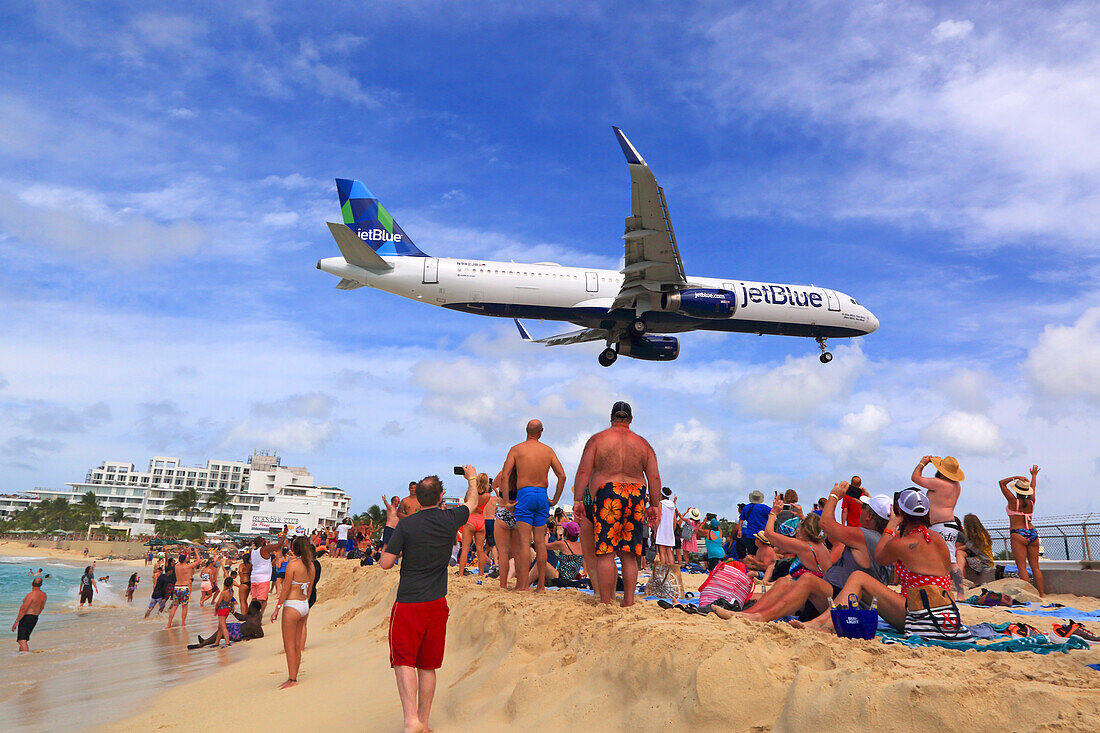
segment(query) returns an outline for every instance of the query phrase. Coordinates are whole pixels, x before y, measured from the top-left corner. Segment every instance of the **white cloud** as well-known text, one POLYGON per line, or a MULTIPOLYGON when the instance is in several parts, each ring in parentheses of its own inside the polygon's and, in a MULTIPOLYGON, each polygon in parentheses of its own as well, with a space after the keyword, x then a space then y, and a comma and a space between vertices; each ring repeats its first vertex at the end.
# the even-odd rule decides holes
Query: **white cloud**
POLYGON ((334 423, 301 418, 275 422, 271 425, 257 424, 253 419, 247 419, 233 426, 223 442, 223 446, 246 450, 256 447, 270 447, 278 450, 310 453, 317 451, 327 444, 336 434, 337 427, 334 423))
POLYGON ((1027 376, 1039 392, 1045 396, 1058 399, 1082 397, 1095 402, 1100 399, 1100 307, 1088 309, 1073 325, 1048 325, 1028 354, 1024 367, 1027 376))
POLYGON ((932 31, 932 37, 937 41, 942 41, 962 38, 970 34, 974 27, 974 25, 971 21, 967 20, 958 21, 954 20, 947 20, 938 24, 932 31))
POLYGON ((670 432, 659 435, 653 442, 654 448, 661 461, 671 464, 704 465, 716 462, 724 454, 723 437, 720 432, 706 426, 696 418, 691 418, 685 423, 676 423, 670 432))
POLYGON ((968 368, 960 368, 951 375, 942 385, 942 389, 955 405, 973 412, 981 412, 987 410, 990 404, 989 395, 993 388, 991 375, 968 368))
POLYGON ((875 218, 953 230, 970 243, 993 247, 1038 234, 1037 246, 1090 248, 1100 232, 1100 222, 1094 214, 1100 204, 1100 79, 1100 10, 1092 3, 1042 4, 1019 2, 981 9, 973 20, 937 22, 935 9, 919 2, 883 3, 867 0, 843 4, 800 4, 775 13, 773 7, 739 8, 721 18, 701 17, 699 30, 706 38, 697 65, 700 75, 692 88, 710 100, 719 113, 738 120, 762 114, 784 117, 825 148, 841 147, 847 154, 777 161, 731 174, 732 186, 716 202, 730 212, 752 215, 780 211, 786 216, 875 218))
POLYGON ((881 441, 884 430, 891 424, 890 416, 884 407, 876 404, 867 404, 859 411, 845 414, 841 419, 839 429, 835 430, 818 430, 814 432, 813 439, 815 444, 822 453, 833 458, 838 468, 842 466, 855 466, 864 471, 867 466, 879 467, 883 461, 881 441))
POLYGON ((846 397, 867 365, 859 344, 837 348, 835 360, 827 365, 821 364, 816 356, 788 357, 783 364, 762 373, 748 374, 733 382, 730 387, 730 397, 746 412, 756 416, 787 421, 801 421, 827 402, 846 397))
POLYGON ((986 415, 954 410, 941 415, 923 429, 920 434, 921 440, 932 448, 933 452, 945 455, 952 454, 994 455, 1004 450, 1005 445, 998 426, 986 415))

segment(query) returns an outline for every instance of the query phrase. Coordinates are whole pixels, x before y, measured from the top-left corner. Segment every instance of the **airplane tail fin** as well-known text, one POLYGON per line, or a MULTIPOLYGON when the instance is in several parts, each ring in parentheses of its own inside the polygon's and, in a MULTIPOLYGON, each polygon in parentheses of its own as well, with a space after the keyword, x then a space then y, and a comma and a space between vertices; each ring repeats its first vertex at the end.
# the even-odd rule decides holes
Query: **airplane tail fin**
POLYGON ((379 255, 394 255, 427 257, 425 253, 418 249, 397 223, 365 185, 358 180, 336 179, 343 221, 357 237, 368 245, 379 255))

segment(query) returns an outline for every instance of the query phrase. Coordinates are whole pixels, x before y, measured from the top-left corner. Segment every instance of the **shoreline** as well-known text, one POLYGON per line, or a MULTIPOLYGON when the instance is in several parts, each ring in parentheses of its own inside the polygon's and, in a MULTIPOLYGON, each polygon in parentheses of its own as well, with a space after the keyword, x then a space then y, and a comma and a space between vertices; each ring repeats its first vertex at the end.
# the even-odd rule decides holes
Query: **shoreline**
MULTIPOLYGON (((945 728, 968 731, 1039 729, 1100 729, 1100 676, 1084 663, 1100 663, 1100 646, 1067 654, 964 652, 848 640, 778 624, 691 616, 642 601, 629 609, 598 607, 593 598, 567 589, 538 594, 504 592, 494 583, 478 586, 474 577, 449 577, 447 654, 439 676, 431 723, 441 733, 479 728, 508 729, 545 725, 548 709, 578 724, 605 730, 669 730, 701 725, 720 730, 847 730, 864 725, 901 730, 945 728)), ((388 658, 387 624, 399 574, 346 561, 326 560, 297 687, 277 691, 286 674, 278 629, 250 645, 249 655, 234 666, 166 690, 140 713, 99 728, 106 731, 185 730, 188 721, 177 714, 190 701, 230 688, 258 704, 245 711, 233 705, 223 720, 231 726, 268 727, 284 724, 286 707, 324 710, 326 726, 336 730, 400 731, 402 718, 388 658)), ((1053 619, 1013 615, 1005 610, 962 607, 966 623, 1022 621, 1047 629, 1053 619)), ((1047 597, 1086 610, 1099 607, 1095 598, 1047 597)))
POLYGON ((39 558, 72 561, 77 564, 89 564, 94 560, 98 566, 105 565, 133 568, 153 567, 145 565, 144 559, 125 559, 119 558, 107 559, 107 555, 97 556, 90 552, 86 558, 81 551, 60 549, 43 545, 29 546, 24 541, 10 540, 1 540, 0 545, 0 556, 15 557, 39 558))

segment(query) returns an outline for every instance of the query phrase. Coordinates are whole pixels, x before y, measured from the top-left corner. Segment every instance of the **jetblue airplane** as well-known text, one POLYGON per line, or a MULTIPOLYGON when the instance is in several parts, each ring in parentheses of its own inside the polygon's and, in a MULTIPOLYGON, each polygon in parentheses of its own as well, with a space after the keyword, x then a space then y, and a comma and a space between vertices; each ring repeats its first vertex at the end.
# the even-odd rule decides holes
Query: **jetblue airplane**
POLYGON ((645 161, 617 126, 614 131, 625 155, 631 179, 632 214, 625 221, 623 270, 617 271, 570 267, 548 262, 530 264, 430 257, 420 250, 362 182, 337 178, 343 224, 327 223, 343 256, 320 259, 316 268, 342 278, 336 288, 347 290, 367 286, 426 303, 473 314, 514 319, 523 339, 550 346, 601 341, 607 346, 599 355, 599 364, 610 367, 620 355, 648 361, 672 361, 680 354, 676 337, 657 335, 702 330, 811 337, 817 340, 822 364, 833 360, 825 339, 862 336, 876 331, 880 321, 855 299, 839 291, 820 287, 686 276, 663 192, 645 161), (531 339, 519 318, 564 321, 583 327, 579 330, 538 340, 531 339))

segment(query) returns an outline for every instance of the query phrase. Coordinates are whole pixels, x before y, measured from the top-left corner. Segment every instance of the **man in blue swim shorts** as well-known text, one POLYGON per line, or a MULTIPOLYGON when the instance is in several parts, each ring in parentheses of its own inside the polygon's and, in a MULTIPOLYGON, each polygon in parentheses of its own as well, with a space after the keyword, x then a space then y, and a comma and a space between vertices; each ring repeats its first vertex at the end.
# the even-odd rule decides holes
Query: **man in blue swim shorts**
POLYGON ((514 486, 518 487, 513 513, 515 517, 517 530, 513 535, 513 551, 517 580, 516 591, 526 591, 530 585, 530 549, 533 541, 535 548, 537 575, 536 593, 544 590, 547 562, 545 528, 551 505, 556 505, 565 488, 566 474, 554 450, 540 441, 543 431, 542 422, 534 418, 527 424, 525 441, 512 447, 509 451, 502 473, 507 477, 514 475, 514 486), (547 499, 548 477, 550 469, 557 476, 557 488, 552 502, 547 499))

